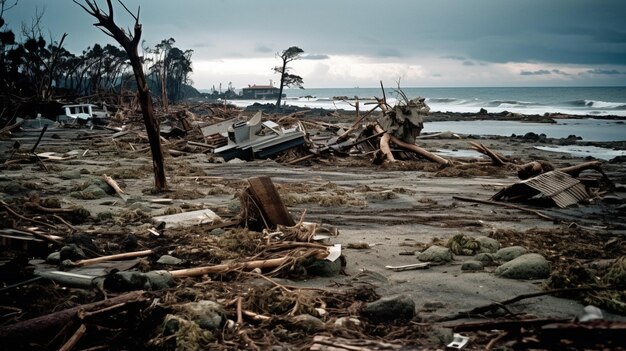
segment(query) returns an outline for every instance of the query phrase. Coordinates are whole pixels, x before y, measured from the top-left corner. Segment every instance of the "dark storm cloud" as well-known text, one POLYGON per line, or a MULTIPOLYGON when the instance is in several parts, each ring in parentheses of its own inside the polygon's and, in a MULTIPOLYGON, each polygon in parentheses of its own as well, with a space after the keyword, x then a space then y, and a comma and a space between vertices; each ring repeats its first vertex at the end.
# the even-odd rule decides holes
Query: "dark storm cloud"
POLYGON ((551 71, 543 69, 541 70, 532 71, 522 70, 520 73, 520 75, 524 76, 541 75, 550 75, 551 73, 551 71))
POLYGON ((328 55, 322 54, 309 54, 303 56, 302 59, 307 60, 326 60, 330 58, 328 55))
POLYGON ((604 69, 592 69, 594 70, 589 70, 585 73, 593 74, 604 75, 615 75, 626 74, 626 72, 621 72, 615 69, 608 70, 604 69))
MULTIPOLYGON (((314 2, 279 0, 252 1, 248 0, 186 0, 178 2, 167 0, 123 0, 134 13, 140 4, 144 33, 142 37, 150 47, 164 38, 174 37, 179 48, 198 48, 193 59, 213 60, 247 56, 251 57, 270 56, 291 46, 298 46, 308 53, 322 52, 330 57, 342 55, 364 56, 376 60, 395 61, 411 60, 418 65, 420 57, 438 57, 444 66, 457 61, 468 69, 482 69, 492 63, 541 63, 545 67, 557 65, 585 65, 591 70, 611 67, 623 72, 626 61, 626 0, 527 0, 523 1, 481 0, 464 1, 452 0, 389 0, 382 12, 379 0, 318 0, 314 2)), ((95 21, 70 0, 20 0, 19 5, 4 16, 10 26, 18 31, 22 21, 29 21, 36 8, 45 8, 44 33, 51 33, 56 38, 67 32, 66 48, 73 52, 80 52, 94 43, 112 42, 92 25, 95 21)), ((114 1, 117 22, 124 27, 132 26, 132 18, 114 1)), ((555 77, 563 74, 547 70, 555 77)), ((595 73, 607 77, 620 75, 595 73)), ((105 0, 97 0, 105 8, 105 0)))
POLYGON ((452 60, 463 61, 467 60, 467 58, 463 56, 447 55, 443 56, 441 56, 441 58, 446 59, 452 60))

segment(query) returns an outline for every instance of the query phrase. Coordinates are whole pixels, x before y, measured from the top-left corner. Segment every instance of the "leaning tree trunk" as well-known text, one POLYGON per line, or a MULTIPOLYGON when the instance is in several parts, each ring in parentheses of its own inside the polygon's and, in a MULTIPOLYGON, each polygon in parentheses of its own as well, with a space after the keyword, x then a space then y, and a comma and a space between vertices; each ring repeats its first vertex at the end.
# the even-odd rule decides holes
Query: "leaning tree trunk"
POLYGON ((148 87, 138 51, 138 47, 142 32, 142 27, 139 21, 139 14, 135 15, 120 1, 120 3, 135 20, 134 33, 126 32, 113 21, 113 6, 111 0, 107 0, 108 14, 101 10, 98 6, 95 0, 84 0, 86 5, 82 5, 78 0, 72 0, 99 21, 94 25, 104 32, 104 33, 113 38, 124 48, 129 57, 135 76, 138 88, 138 96, 147 133, 151 150, 155 180, 155 186, 157 190, 162 191, 167 189, 167 185, 164 168, 163 153, 161 147, 158 121, 155 119, 151 95, 148 87))

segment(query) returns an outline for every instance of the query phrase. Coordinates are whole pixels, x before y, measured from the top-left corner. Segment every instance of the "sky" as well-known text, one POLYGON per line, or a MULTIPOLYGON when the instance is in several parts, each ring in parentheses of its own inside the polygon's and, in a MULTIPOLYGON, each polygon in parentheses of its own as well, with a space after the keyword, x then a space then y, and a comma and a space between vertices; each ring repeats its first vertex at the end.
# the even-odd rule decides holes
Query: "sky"
MULTIPOLYGON (((280 80, 271 68, 280 64, 277 54, 292 46, 300 47, 305 52, 302 58, 290 64, 291 72, 303 78, 305 88, 346 87, 378 87, 381 80, 387 86, 419 87, 554 86, 626 86, 626 1, 620 0, 357 0, 124 0, 124 4, 135 13, 140 6, 140 22, 143 26, 142 39, 151 47, 168 38, 175 38, 175 46, 183 50, 193 49, 193 85, 201 90, 231 84, 238 89, 251 84, 268 84, 280 80)), ((96 43, 115 43, 92 24, 95 20, 70 0, 18 0, 18 5, 3 14, 8 26, 18 34, 23 23, 28 27, 36 13, 43 13, 42 26, 46 39, 59 40, 63 33, 68 33, 64 47, 77 54, 96 43)), ((132 28, 134 21, 115 0, 115 21, 124 28, 132 28)), ((95 0, 105 10, 107 1, 95 0)), ((9 5, 17 0, 4 0, 9 5)))

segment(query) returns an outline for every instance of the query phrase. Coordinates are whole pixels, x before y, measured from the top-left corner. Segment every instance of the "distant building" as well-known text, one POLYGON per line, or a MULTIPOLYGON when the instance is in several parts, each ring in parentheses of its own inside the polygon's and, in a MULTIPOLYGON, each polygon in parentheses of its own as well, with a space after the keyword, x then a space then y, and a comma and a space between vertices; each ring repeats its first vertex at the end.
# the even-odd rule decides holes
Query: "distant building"
POLYGON ((277 99, 279 95, 279 88, 275 87, 272 85, 248 85, 248 87, 243 88, 241 94, 241 99, 263 99, 261 100, 270 99, 277 99))

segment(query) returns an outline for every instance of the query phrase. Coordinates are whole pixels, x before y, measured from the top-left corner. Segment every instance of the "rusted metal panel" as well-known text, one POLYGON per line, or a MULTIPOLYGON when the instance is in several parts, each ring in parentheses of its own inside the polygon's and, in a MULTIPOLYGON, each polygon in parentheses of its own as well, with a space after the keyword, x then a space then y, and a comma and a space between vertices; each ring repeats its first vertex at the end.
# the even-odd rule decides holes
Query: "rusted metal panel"
POLYGON ((530 198, 540 193, 552 199, 559 207, 563 208, 577 203, 589 197, 585 186, 578 180, 563 172, 557 171, 550 171, 529 179, 524 180, 510 186, 495 194, 491 199, 498 200, 517 200, 530 198))

